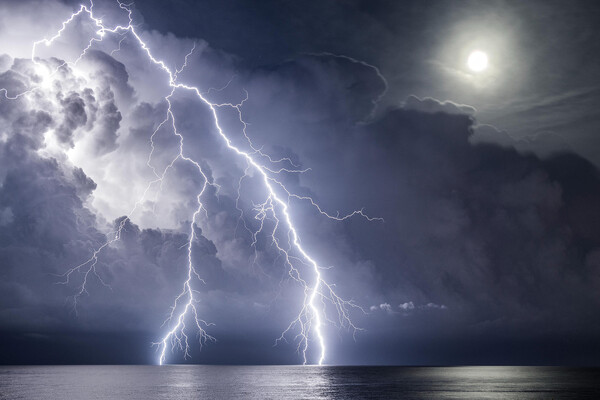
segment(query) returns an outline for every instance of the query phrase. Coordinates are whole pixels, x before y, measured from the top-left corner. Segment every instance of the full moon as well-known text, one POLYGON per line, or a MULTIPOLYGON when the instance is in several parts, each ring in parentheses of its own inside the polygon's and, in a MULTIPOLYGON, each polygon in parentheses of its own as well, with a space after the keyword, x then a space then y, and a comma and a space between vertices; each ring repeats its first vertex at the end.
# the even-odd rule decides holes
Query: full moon
POLYGON ((480 72, 484 70, 488 67, 488 58, 487 54, 481 51, 473 51, 469 56, 467 61, 467 65, 469 69, 475 72, 480 72))

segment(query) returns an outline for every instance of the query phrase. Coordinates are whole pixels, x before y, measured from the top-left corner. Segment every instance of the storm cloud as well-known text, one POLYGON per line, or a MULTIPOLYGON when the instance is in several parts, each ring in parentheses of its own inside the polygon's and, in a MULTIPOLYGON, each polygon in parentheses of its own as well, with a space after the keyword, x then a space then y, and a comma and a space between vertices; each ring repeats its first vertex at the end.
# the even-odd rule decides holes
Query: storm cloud
MULTIPOLYGON (((486 343, 490 363, 503 361, 502 355, 522 352, 527 340, 554 346, 563 337, 576 345, 565 345, 564 363, 597 362, 599 356, 589 339, 600 332, 597 315, 600 310, 600 171, 552 133, 515 139, 500 127, 478 122, 480 110, 465 103, 413 94, 400 98, 375 66, 342 54, 298 52, 291 57, 262 64, 246 62, 201 40, 185 39, 147 29, 142 36, 177 68, 194 43, 198 46, 180 80, 200 87, 211 101, 240 103, 247 133, 256 147, 276 158, 290 158, 305 174, 283 173, 280 178, 295 194, 312 196, 330 214, 361 209, 384 222, 355 218, 339 222, 324 218, 307 201, 289 200, 303 243, 319 261, 328 280, 335 283, 340 295, 361 305, 365 312, 355 311, 353 319, 366 332, 340 332, 341 340, 331 342, 332 363, 462 363, 478 359, 452 350, 459 343, 486 343)), ((271 345, 298 312, 301 288, 289 279, 281 259, 264 232, 256 241, 244 227, 259 228, 252 209, 264 193, 256 184, 261 179, 251 173, 240 181, 248 165, 222 144, 208 108, 182 90, 171 97, 182 139, 172 134, 168 123, 157 129, 166 116, 164 73, 150 64, 134 42, 117 37, 88 52, 76 69, 51 56, 39 60, 47 68, 58 68, 57 78, 47 87, 15 100, 0 97, 0 323, 9 362, 46 360, 42 342, 67 349, 75 343, 70 335, 86 335, 107 354, 87 359, 78 352, 66 350, 63 361, 92 362, 147 362, 151 341, 156 340, 186 271, 190 219, 197 207, 196 195, 203 182, 194 166, 179 160, 170 166, 163 183, 153 185, 141 203, 136 204, 152 180, 169 166, 184 140, 184 155, 194 155, 219 189, 210 186, 203 200, 204 211, 194 227, 193 260, 206 284, 197 283, 202 317, 216 324, 214 335, 223 340, 193 353, 192 361, 254 363, 297 361, 292 344, 271 345), (121 222, 125 225, 120 239, 101 252, 88 292, 74 300, 83 276, 74 273, 66 283, 65 272, 87 260, 121 222), (14 345, 36 347, 42 354, 19 358, 14 345)), ((45 81, 44 75, 31 60, 8 55, 1 58, 0 86, 11 97, 45 81)), ((237 113, 223 106, 217 112, 235 144, 246 142, 237 113)), ((530 362, 545 362, 543 346, 525 351, 530 362)), ((325 332, 336 338, 337 328, 329 325, 325 332)))

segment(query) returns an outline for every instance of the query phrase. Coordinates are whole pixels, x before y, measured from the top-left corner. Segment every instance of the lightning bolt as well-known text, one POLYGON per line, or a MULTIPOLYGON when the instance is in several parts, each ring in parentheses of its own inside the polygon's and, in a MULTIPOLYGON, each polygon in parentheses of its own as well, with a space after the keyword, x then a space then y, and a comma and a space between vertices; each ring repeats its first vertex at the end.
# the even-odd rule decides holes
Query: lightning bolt
MULTIPOLYGON (((127 25, 108 26, 94 14, 94 4, 82 5, 63 22, 60 28, 53 36, 33 42, 31 60, 35 65, 46 68, 36 56, 38 46, 51 46, 63 33, 72 22, 80 17, 87 17, 96 28, 96 32, 76 59, 59 65, 53 70, 45 73, 45 79, 50 79, 65 65, 75 68, 93 46, 111 35, 121 36, 117 47, 110 54, 120 51, 123 40, 135 42, 146 55, 149 61, 161 69, 171 90, 164 100, 167 105, 166 116, 149 137, 150 149, 147 164, 154 176, 130 211, 107 236, 106 242, 94 250, 89 259, 65 272, 61 283, 68 284, 76 272, 83 275, 79 288, 73 297, 73 304, 76 308, 78 298, 87 292, 86 288, 92 275, 108 287, 96 270, 99 254, 107 247, 119 240, 126 225, 153 187, 161 189, 165 176, 177 161, 181 160, 195 167, 203 182, 196 197, 197 207, 191 219, 187 244, 187 274, 180 293, 175 297, 168 316, 163 325, 171 327, 156 344, 159 349, 158 364, 166 363, 167 350, 180 349, 186 358, 190 355, 189 330, 185 322, 191 320, 199 336, 200 346, 216 339, 205 331, 212 325, 200 317, 197 308, 199 293, 193 286, 198 282, 204 283, 193 262, 193 244, 196 238, 196 228, 200 212, 209 215, 202 202, 207 190, 211 186, 218 192, 219 187, 205 172, 199 162, 185 152, 184 137, 178 130, 171 100, 176 91, 192 92, 211 112, 216 130, 228 149, 246 162, 246 168, 239 180, 237 206, 245 228, 249 230, 253 239, 251 245, 256 252, 257 236, 262 233, 268 235, 277 252, 283 259, 289 278, 299 283, 304 292, 302 303, 299 312, 276 341, 276 345, 295 331, 294 339, 297 343, 297 351, 302 354, 304 364, 308 364, 307 353, 310 341, 315 339, 319 347, 317 363, 321 366, 327 356, 326 343, 322 328, 326 322, 352 330, 353 334, 360 329, 350 320, 350 309, 363 309, 353 302, 342 299, 334 290, 335 286, 327 282, 322 273, 324 269, 302 245, 298 231, 290 214, 291 200, 307 202, 321 215, 332 220, 343 221, 356 215, 372 221, 383 219, 369 217, 361 208, 346 215, 331 214, 322 209, 311 197, 299 195, 289 191, 278 177, 282 173, 303 173, 309 169, 300 169, 288 158, 274 159, 253 143, 246 130, 247 125, 243 118, 243 105, 248 99, 248 92, 240 103, 213 103, 205 97, 212 91, 223 90, 231 81, 222 89, 210 89, 204 93, 194 86, 190 86, 179 81, 178 76, 188 65, 188 59, 195 49, 195 45, 186 56, 180 68, 171 70, 163 60, 155 58, 149 47, 142 39, 134 26, 131 5, 117 0, 118 5, 128 18, 127 25), (254 232, 246 225, 242 209, 239 205, 243 180, 248 177, 252 170, 261 179, 266 195, 262 203, 253 205, 254 218, 260 225, 254 232), (152 163, 155 148, 154 138, 160 129, 168 126, 179 142, 179 152, 161 172, 152 163), (236 146, 222 128, 219 118, 219 111, 222 107, 236 111, 249 151, 236 146), (335 320, 328 318, 325 311, 327 301, 336 310, 337 316, 335 320), (303 266, 313 273, 311 279, 307 279, 300 270, 303 266), (273 228, 267 231, 265 220, 274 221, 273 228)), ((6 99, 16 99, 39 90, 41 85, 33 86, 27 91, 10 96, 7 89, 0 89, 6 99)))

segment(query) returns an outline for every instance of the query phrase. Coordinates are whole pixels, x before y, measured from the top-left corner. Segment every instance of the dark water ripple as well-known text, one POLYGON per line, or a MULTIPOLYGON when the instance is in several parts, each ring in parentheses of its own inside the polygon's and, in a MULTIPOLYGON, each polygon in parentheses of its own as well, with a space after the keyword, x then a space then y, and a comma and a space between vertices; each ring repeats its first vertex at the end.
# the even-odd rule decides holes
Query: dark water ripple
POLYGON ((591 368, 539 367, 322 367, 278 366, 217 366, 180 365, 178 366, 14 366, 0 367, 0 399, 7 399, 249 399, 482 399, 600 399, 600 369, 591 368))

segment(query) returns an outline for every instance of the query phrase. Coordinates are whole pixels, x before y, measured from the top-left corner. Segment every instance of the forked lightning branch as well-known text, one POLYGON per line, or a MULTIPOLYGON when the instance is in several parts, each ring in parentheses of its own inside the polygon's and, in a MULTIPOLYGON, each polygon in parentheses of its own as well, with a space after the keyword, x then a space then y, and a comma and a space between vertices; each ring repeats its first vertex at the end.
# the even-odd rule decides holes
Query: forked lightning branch
MULTIPOLYGON (((147 58, 147 62, 156 65, 161 71, 171 90, 163 97, 168 109, 161 123, 149 135, 149 150, 147 165, 154 175, 129 213, 120 222, 115 231, 109 233, 105 242, 93 251, 89 259, 65 271, 63 283, 68 284, 76 282, 77 288, 73 296, 74 306, 94 279, 106 285, 97 270, 100 253, 119 239, 126 224, 146 198, 151 189, 161 187, 166 175, 176 162, 186 162, 195 168, 202 182, 196 196, 197 206, 191 218, 187 243, 187 272, 179 293, 173 301, 168 318, 163 326, 167 329, 162 338, 155 343, 159 350, 158 364, 166 363, 168 352, 179 349, 187 358, 190 354, 191 336, 199 334, 200 346, 215 339, 209 332, 212 324, 201 317, 197 305, 200 300, 200 292, 193 287, 200 283, 211 284, 202 280, 201 267, 193 264, 193 250, 199 214, 206 211, 203 201, 209 187, 216 187, 214 180, 204 171, 200 161, 186 151, 184 136, 180 131, 173 111, 172 96, 179 91, 191 92, 210 110, 217 133, 228 149, 248 165, 239 183, 252 172, 258 177, 264 193, 264 202, 254 205, 253 212, 259 228, 251 233, 254 240, 250 246, 256 246, 256 237, 258 233, 266 234, 284 261, 289 277, 299 284, 303 290, 297 315, 283 331, 277 340, 294 339, 304 364, 315 362, 307 357, 310 342, 316 342, 318 347, 316 362, 320 365, 326 360, 327 351, 323 328, 324 324, 331 323, 354 331, 358 329, 350 319, 350 310, 361 308, 351 301, 344 300, 334 292, 334 286, 325 280, 319 263, 302 244, 291 214, 292 201, 308 202, 323 217, 341 221, 358 215, 371 221, 381 219, 368 217, 361 209, 344 216, 328 214, 312 198, 290 192, 278 177, 280 173, 303 173, 288 158, 274 160, 254 145, 246 131, 246 125, 242 117, 243 102, 239 104, 227 103, 219 104, 209 101, 199 88, 182 83, 178 76, 188 65, 188 57, 194 52, 193 47, 177 69, 170 68, 165 61, 155 57, 150 47, 142 38, 134 26, 131 5, 117 2, 128 21, 126 25, 110 25, 94 14, 94 6, 91 1, 89 5, 82 5, 72 14, 67 17, 55 33, 32 44, 31 61, 42 70, 47 68, 36 55, 40 46, 50 47, 75 20, 87 18, 95 27, 95 31, 78 57, 41 74, 44 80, 57 79, 59 70, 67 65, 74 70, 90 49, 112 35, 119 40, 119 51, 123 40, 127 39, 138 45, 147 58), (154 138, 160 128, 167 128, 179 142, 178 152, 162 171, 153 165, 153 154, 157 150, 154 138), (236 145, 220 125, 219 113, 224 107, 235 110, 240 119, 248 150, 236 145), (328 317, 325 309, 334 309, 337 315, 328 317), (274 224, 264 224, 268 218, 274 224), (309 267, 301 270, 300 265, 309 267)), ((43 82, 20 93, 9 93, 5 88, 0 90, 6 102, 41 90, 43 82)), ((240 207, 240 218, 244 217, 240 207)))

